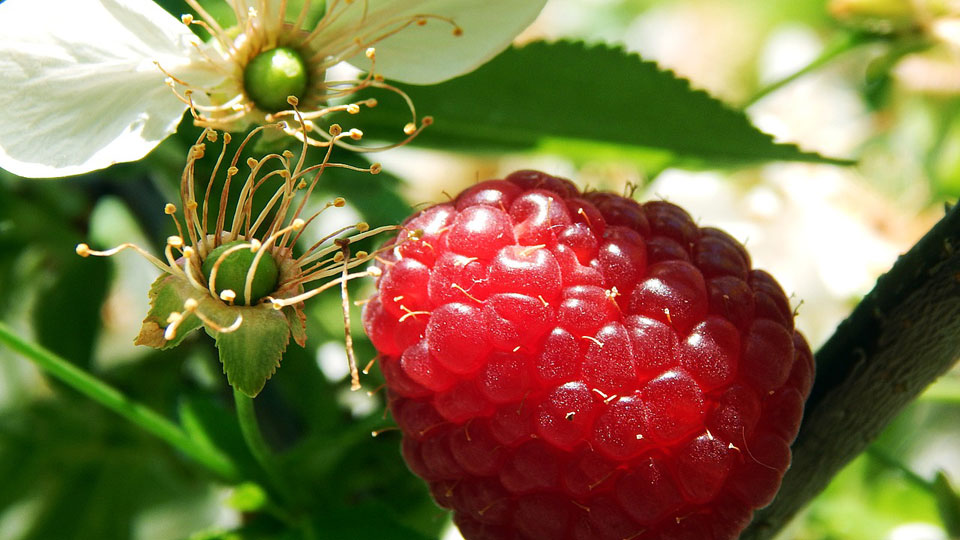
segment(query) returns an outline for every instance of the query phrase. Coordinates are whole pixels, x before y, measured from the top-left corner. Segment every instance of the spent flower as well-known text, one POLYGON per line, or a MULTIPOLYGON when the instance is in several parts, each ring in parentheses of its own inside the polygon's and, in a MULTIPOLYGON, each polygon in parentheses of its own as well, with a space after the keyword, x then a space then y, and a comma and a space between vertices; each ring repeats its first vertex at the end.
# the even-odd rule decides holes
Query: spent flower
MULTIPOLYGON (((502 50, 539 12, 546 0, 331 0, 317 3, 321 16, 314 25, 310 0, 295 10, 284 0, 229 0, 236 24, 224 27, 196 0, 185 0, 195 12, 178 19, 150 0, 6 0, 0 4, 0 97, 7 106, 0 120, 0 167, 24 177, 65 177, 141 158, 175 130, 185 110, 191 107, 196 124, 221 130, 238 131, 293 115, 285 100, 289 94, 299 97, 309 142, 322 145, 328 138, 326 128, 315 128, 311 123, 337 109, 353 113, 376 103, 368 99, 354 104, 348 99, 359 90, 372 86, 400 92, 383 82, 384 78, 414 84, 433 84, 470 71, 502 50), (334 80, 329 69, 343 61, 367 72, 357 80, 334 80), (212 38, 205 44, 189 27, 202 27, 212 38)), ((402 129, 408 138, 418 130, 416 114, 402 129)))
MULTIPOLYGON (((330 161, 332 149, 341 140, 357 140, 362 136, 357 130, 345 131, 335 124, 329 128, 325 155, 319 164, 306 166, 307 142, 298 156, 288 150, 240 162, 241 153, 254 136, 263 131, 289 129, 282 123, 253 128, 236 150, 231 161, 226 159, 232 136, 207 128, 189 151, 180 184, 181 207, 168 202, 163 211, 172 216, 179 234, 167 238, 162 259, 129 242, 103 252, 83 243, 75 249, 80 256, 110 256, 128 248, 136 251, 164 272, 150 288, 151 307, 134 343, 164 349, 178 346, 187 335, 202 326, 215 341, 229 383, 249 396, 256 396, 279 365, 290 338, 303 347, 306 340, 304 301, 330 288, 341 287, 345 329, 349 328, 347 281, 380 274, 377 268, 352 271, 375 257, 377 252, 351 251, 352 243, 398 227, 388 226, 371 229, 365 221, 334 231, 307 248, 293 250, 305 229, 323 212, 346 204, 339 196, 308 216, 308 201, 324 171, 332 166, 378 174, 378 163, 364 169, 330 161), (221 143, 209 180, 198 199, 196 164, 207 155, 207 145, 221 143), (255 194, 275 184, 273 193, 262 207, 254 203, 255 194), (220 173, 225 173, 219 199, 210 196, 220 173), (231 203, 231 185, 242 181, 238 197, 231 203)), ((347 345, 354 388, 360 387, 347 329, 347 345)), ((302 130, 305 122, 295 109, 302 130)))

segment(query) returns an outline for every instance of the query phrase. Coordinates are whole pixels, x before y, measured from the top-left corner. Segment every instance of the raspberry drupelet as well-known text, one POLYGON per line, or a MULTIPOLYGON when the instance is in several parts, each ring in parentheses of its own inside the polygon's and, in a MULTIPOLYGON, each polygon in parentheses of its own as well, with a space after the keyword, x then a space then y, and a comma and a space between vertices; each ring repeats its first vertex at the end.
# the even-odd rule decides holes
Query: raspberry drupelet
POLYGON ((698 227, 682 208, 662 200, 644 203, 602 191, 582 193, 570 181, 534 171, 517 171, 503 180, 488 180, 461 192, 453 202, 427 207, 404 222, 403 232, 379 261, 378 294, 366 304, 362 322, 379 353, 392 413, 403 434, 402 453, 411 470, 428 482, 436 503, 453 511, 455 521, 467 540, 652 540, 661 539, 732 540, 748 524, 754 510, 771 502, 779 487, 813 379, 813 356, 804 337, 794 329, 794 314, 782 289, 770 274, 753 268, 744 246, 719 229, 698 227))

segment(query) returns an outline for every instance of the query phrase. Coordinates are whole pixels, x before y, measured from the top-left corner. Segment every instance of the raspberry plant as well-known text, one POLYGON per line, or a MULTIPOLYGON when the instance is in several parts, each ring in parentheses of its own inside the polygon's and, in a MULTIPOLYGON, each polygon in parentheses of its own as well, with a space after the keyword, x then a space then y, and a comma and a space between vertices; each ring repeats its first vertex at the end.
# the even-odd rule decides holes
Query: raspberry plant
MULTIPOLYGON (((83 170, 142 154, 167 136, 186 107, 196 123, 229 130, 278 120, 309 149, 284 137, 249 141, 231 168, 229 156, 197 149, 211 133, 185 124, 145 160, 57 182, 32 181, 0 172, 0 474, 0 533, 19 538, 336 538, 426 540, 442 537, 453 519, 467 538, 719 538, 770 539, 834 477, 854 456, 871 489, 845 492, 835 481, 799 526, 808 537, 837 536, 825 506, 878 539, 905 517, 937 523, 952 536, 960 534, 958 499, 947 474, 913 469, 889 439, 917 434, 901 411, 958 359, 959 213, 954 209, 893 267, 814 357, 793 324, 794 309, 810 309, 819 300, 801 285, 788 296, 743 250, 746 236, 718 232, 707 218, 666 202, 683 196, 647 188, 644 203, 589 187, 595 177, 614 184, 607 160, 628 161, 633 178, 656 179, 663 169, 740 169, 737 178, 765 176, 778 168, 749 169, 772 160, 851 165, 859 155, 822 155, 775 141, 738 111, 651 62, 607 45, 536 41, 510 49, 468 75, 432 87, 397 84, 390 77, 433 83, 443 59, 484 56, 476 38, 514 32, 540 8, 537 1, 481 3, 502 18, 470 20, 464 2, 433 1, 438 18, 403 9, 397 17, 346 18, 324 14, 384 14, 388 2, 290 2, 286 21, 282 3, 266 0, 200 13, 207 0, 190 1, 185 24, 218 40, 204 58, 227 60, 229 91, 208 96, 203 77, 180 78, 175 58, 162 59, 182 102, 169 94, 159 70, 135 88, 115 82, 149 72, 151 47, 118 51, 115 39, 77 46, 72 17, 6 17, 0 87, 5 114, 0 131, 0 162, 25 174, 83 170), (570 159, 574 184, 530 171, 470 186, 475 174, 447 174, 465 193, 425 204, 426 157, 401 180, 362 157, 354 139, 371 139, 471 153, 547 151, 570 159), (151 292, 129 257, 79 259, 72 248, 87 254, 133 240, 139 227, 145 234, 137 243, 165 269, 151 292), (330 367, 343 366, 344 328, 357 360, 380 362, 348 385, 330 367), (335 285, 382 273, 375 299, 349 311, 363 297, 335 285), (384 71, 334 81, 339 59, 384 71), (146 143, 90 156, 131 119, 121 139, 146 143), (273 58, 292 51, 307 72, 275 72, 273 58), (385 246, 364 236, 403 224, 396 242, 385 246), (309 54, 303 40, 344 52, 338 57, 309 54), (912 487, 905 497, 890 473, 906 472, 912 487), (29 358, 51 378, 33 373, 9 352, 29 358), (347 207, 309 219, 328 200, 347 207), (146 312, 140 349, 128 346, 146 312), (286 110, 292 92, 309 112, 286 110), (848 514, 870 503, 877 505, 868 518, 848 514), (344 237, 358 222, 374 228, 344 237), (155 107, 171 98, 170 118, 155 107), (348 40, 342 25, 364 30, 348 40), (190 332, 204 325, 214 340, 190 332), (422 49, 438 62, 417 62, 422 49)), ((882 112, 884 130, 875 130, 859 169, 888 187, 910 179, 912 198, 929 187, 931 201, 955 197, 956 100, 925 100, 891 84, 932 40, 936 52, 950 46, 952 7, 919 3, 905 25, 870 24, 839 35, 818 60, 753 95, 766 118, 766 97, 790 100, 790 82, 843 55, 857 71, 832 73, 854 86, 867 73, 863 101, 882 112), (908 145, 903 115, 920 106, 931 131, 908 145), (869 68, 856 49, 873 43, 869 68)), ((139 2, 77 1, 65 8, 140 23, 131 36, 155 48, 170 36, 142 30, 163 18, 133 11, 139 2)), ((908 408, 949 423, 951 408, 928 401, 908 408)), ((43 11, 43 0, 5 0, 0 12, 43 11)), ((802 257, 819 261, 836 242, 824 237, 802 257)), ((836 1, 829 6, 837 15, 873 3, 836 1)), ((791 106, 815 118, 816 109, 796 98, 791 106)), ((748 18, 738 18, 737 31, 751 32, 748 18)), ((784 253, 801 249, 785 236, 784 253)), ((709 31, 693 47, 706 51, 709 31)), ((825 121, 822 140, 835 140, 825 121)), ((599 12, 617 3, 590 3, 599 12)))

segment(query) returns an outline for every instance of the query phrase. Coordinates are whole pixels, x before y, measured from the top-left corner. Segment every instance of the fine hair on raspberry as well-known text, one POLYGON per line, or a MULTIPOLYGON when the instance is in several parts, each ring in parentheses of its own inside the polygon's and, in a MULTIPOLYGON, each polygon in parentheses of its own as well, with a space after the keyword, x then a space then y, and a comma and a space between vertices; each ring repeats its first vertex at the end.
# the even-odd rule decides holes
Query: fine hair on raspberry
POLYGON ((379 260, 378 292, 364 307, 363 324, 379 355, 392 415, 402 432, 402 454, 410 469, 427 482, 438 505, 451 510, 466 540, 733 540, 747 526, 755 510, 772 502, 791 459, 790 451, 813 380, 813 357, 807 342, 794 327, 794 313, 781 287, 771 275, 753 267, 744 246, 722 230, 700 226, 679 206, 658 200, 642 203, 608 192, 581 192, 571 181, 535 171, 518 171, 501 180, 483 181, 463 191, 451 202, 434 205, 411 216, 379 260))

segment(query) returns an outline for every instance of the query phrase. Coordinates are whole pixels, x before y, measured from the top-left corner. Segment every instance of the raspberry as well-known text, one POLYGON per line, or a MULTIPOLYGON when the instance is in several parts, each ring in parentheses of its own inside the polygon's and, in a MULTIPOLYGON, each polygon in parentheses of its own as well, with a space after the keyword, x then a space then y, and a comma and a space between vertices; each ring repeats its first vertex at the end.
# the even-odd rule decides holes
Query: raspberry
POLYGON ((605 192, 581 193, 571 182, 534 171, 522 171, 466 189, 453 202, 429 207, 406 220, 403 233, 380 261, 379 294, 367 303, 362 320, 379 353, 392 413, 403 434, 403 454, 411 470, 428 482, 437 504, 453 510, 455 521, 468 540, 734 539, 746 525, 755 509, 770 503, 790 462, 790 450, 812 382, 813 358, 806 341, 794 328, 790 305, 778 283, 763 270, 753 270, 745 248, 721 230, 698 227, 683 209, 663 201, 640 203, 605 192))

